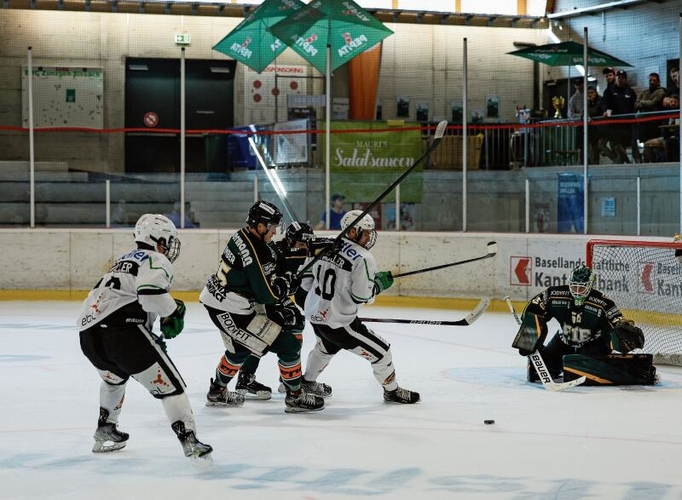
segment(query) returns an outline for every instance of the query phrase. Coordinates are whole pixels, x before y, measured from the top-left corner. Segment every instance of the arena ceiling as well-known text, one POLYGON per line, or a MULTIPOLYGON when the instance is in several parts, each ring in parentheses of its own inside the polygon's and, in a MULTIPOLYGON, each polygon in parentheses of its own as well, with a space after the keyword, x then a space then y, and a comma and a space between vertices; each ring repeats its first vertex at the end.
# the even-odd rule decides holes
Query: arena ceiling
MULTIPOLYGON (((13 9, 72 11, 108 13, 123 13, 177 15, 220 16, 242 18, 258 6, 244 2, 221 1, 133 0, 0 0, 2 8, 13 9)), ((548 19, 544 17, 517 15, 512 15, 426 11, 373 8, 365 8, 382 22, 462 26, 541 28, 548 28, 548 19)))

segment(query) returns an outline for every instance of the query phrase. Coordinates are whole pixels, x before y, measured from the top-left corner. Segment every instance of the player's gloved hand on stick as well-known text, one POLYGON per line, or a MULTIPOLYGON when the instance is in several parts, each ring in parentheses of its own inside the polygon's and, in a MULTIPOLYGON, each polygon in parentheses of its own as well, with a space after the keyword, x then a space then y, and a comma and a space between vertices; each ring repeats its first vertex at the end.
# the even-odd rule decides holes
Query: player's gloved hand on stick
POLYGON ((176 305, 175 311, 169 316, 162 318, 160 322, 161 331, 165 339, 172 339, 181 333, 184 327, 184 319, 186 308, 184 302, 178 299, 175 299, 176 305))
POLYGON ((294 293, 298 288, 302 280, 295 274, 289 271, 287 272, 281 275, 277 275, 272 279, 271 284, 275 291, 275 292, 280 299, 284 299, 294 293))
POLYGON ((300 317, 302 321, 302 316, 298 308, 292 303, 291 307, 286 307, 281 304, 275 304, 266 306, 266 313, 269 319, 282 326, 295 326, 300 317))
POLYGON ((375 294, 378 294, 382 292, 391 287, 394 282, 393 274, 389 271, 380 271, 376 273, 374 278, 375 294))

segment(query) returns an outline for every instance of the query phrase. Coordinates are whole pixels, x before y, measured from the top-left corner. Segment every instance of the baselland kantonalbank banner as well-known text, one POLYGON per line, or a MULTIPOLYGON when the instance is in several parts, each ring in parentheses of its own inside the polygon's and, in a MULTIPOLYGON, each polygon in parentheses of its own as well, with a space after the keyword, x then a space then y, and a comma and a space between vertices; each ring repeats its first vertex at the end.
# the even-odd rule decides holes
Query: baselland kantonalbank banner
MULTIPOLYGON (((371 202, 378 196, 422 155, 422 138, 418 123, 406 123, 397 125, 387 122, 341 121, 331 121, 331 180, 332 192, 344 194, 348 202, 371 202)), ((419 165, 400 184, 400 202, 422 202, 423 182, 422 176, 423 166, 419 165)), ((322 144, 322 158, 325 159, 325 136, 321 133, 317 138, 322 144)), ((382 202, 395 201, 395 192, 391 192, 382 202)))

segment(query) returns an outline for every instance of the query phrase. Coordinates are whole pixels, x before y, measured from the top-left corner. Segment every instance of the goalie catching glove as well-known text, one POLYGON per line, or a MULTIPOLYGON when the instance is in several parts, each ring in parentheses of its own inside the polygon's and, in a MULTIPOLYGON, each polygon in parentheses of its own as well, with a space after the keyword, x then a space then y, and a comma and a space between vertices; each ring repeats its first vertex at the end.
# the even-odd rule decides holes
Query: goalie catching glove
POLYGON ((178 299, 174 299, 176 304, 176 310, 169 316, 161 318, 160 325, 161 331, 165 339, 172 339, 181 333, 184 327, 184 319, 186 308, 184 302, 178 299))
POLYGON ((374 281, 374 294, 377 295, 382 292, 391 287, 394 282, 393 274, 389 271, 380 271, 375 274, 374 281))
POLYGON ((611 336, 612 349, 622 353, 627 353, 636 349, 640 349, 644 347, 645 339, 644 335, 641 329, 634 324, 634 321, 625 319, 623 318, 618 321, 614 327, 611 336))

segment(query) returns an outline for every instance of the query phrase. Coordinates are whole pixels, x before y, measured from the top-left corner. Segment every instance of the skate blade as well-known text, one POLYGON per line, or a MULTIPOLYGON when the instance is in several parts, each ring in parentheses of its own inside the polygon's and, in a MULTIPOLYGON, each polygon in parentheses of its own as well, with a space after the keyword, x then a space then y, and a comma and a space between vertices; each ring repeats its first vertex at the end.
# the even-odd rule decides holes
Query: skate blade
POLYGON ((324 405, 322 407, 310 409, 306 408, 288 407, 285 408, 285 413, 308 413, 320 411, 324 409, 324 405))
POLYGON ((269 400, 273 397, 272 396, 270 392, 265 392, 249 393, 247 392, 244 396, 246 400, 269 400))
POLYGON ((229 407, 233 408, 240 407, 244 405, 244 402, 234 403, 219 402, 209 401, 207 400, 205 405, 208 407, 229 407))
POLYGON ((114 451, 118 451, 122 449, 126 446, 127 442, 112 442, 112 444, 106 444, 107 442, 96 441, 92 449, 92 453, 105 453, 114 451))

